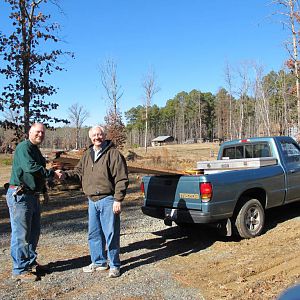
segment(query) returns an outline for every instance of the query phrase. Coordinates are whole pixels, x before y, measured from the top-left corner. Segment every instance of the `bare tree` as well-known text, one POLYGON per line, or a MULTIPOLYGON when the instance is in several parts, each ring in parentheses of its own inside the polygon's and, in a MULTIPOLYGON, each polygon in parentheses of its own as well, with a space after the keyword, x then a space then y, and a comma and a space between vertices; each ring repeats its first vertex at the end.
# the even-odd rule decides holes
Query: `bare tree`
POLYGON ((106 124, 107 135, 115 144, 118 148, 122 148, 126 140, 126 135, 125 126, 122 121, 122 117, 119 108, 119 103, 123 93, 121 86, 119 85, 117 73, 117 65, 113 59, 107 59, 104 64, 101 68, 101 79, 102 85, 106 92, 107 97, 109 101, 109 107, 105 118, 106 124))
POLYGON ((246 62, 242 64, 238 70, 238 73, 240 77, 241 83, 241 85, 238 92, 239 96, 239 116, 237 121, 238 125, 237 124, 238 132, 238 138, 242 138, 244 128, 245 108, 245 104, 250 86, 249 71, 249 64, 246 62))
POLYGON ((296 82, 297 109, 297 120, 298 134, 300 131, 300 94, 299 61, 299 40, 300 42, 299 33, 300 13, 299 0, 274 0, 273 3, 278 5, 284 9, 276 12, 276 14, 282 16, 281 23, 290 31, 291 35, 291 41, 286 43, 286 48, 290 55, 290 59, 287 63, 288 67, 292 69, 294 73, 296 82))
POLYGON ((118 105, 120 100, 123 95, 123 92, 118 82, 117 71, 117 65, 113 59, 107 59, 101 69, 101 79, 102 85, 104 88, 110 104, 109 106, 111 107, 114 114, 117 115, 118 109, 118 105))
POLYGON ((181 127, 180 134, 181 138, 181 142, 184 142, 186 140, 185 131, 185 107, 186 101, 184 96, 182 95, 180 96, 179 97, 179 104, 180 108, 179 112, 180 118, 181 127))
POLYGON ((160 89, 156 81, 156 76, 154 71, 151 67, 148 72, 144 77, 143 79, 142 86, 144 91, 145 103, 145 137, 144 142, 145 152, 147 152, 148 141, 148 116, 149 108, 151 105, 152 100, 154 95, 159 92, 160 89))
POLYGON ((198 136, 201 142, 202 140, 202 112, 201 98, 201 94, 199 91, 198 93, 197 98, 198 102, 197 100, 198 108, 198 120, 199 124, 198 131, 198 136))
POLYGON ((288 135, 288 132, 290 120, 291 118, 289 110, 289 96, 287 91, 288 91, 286 75, 286 71, 282 71, 280 72, 279 73, 280 85, 280 89, 283 101, 283 112, 281 120, 282 125, 282 129, 280 133, 282 133, 286 135, 288 135))
POLYGON ((231 70, 228 63, 226 63, 225 70, 225 80, 227 84, 229 95, 228 93, 229 101, 229 121, 228 123, 229 127, 228 131, 229 131, 230 140, 232 140, 233 136, 232 131, 232 110, 233 86, 231 70))
POLYGON ((85 110, 83 106, 80 106, 77 102, 70 107, 68 109, 69 113, 69 117, 71 121, 75 128, 75 148, 78 149, 79 147, 79 134, 83 124, 89 116, 89 112, 85 110))
POLYGON ((255 88, 255 92, 256 104, 258 112, 258 116, 259 120, 262 120, 262 128, 259 128, 265 136, 266 135, 270 136, 271 132, 270 127, 270 115, 269 100, 268 93, 265 89, 263 83, 263 70, 261 66, 259 66, 255 65, 254 67, 256 75, 255 85, 254 90, 255 88))

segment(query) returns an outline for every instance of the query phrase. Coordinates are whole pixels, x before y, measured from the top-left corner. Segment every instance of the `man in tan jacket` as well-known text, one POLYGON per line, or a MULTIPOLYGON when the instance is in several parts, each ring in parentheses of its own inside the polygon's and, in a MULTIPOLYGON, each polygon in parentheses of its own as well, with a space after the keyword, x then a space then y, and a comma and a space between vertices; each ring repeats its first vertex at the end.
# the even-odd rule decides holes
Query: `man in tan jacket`
POLYGON ((88 226, 88 239, 91 258, 92 263, 83 268, 83 272, 103 271, 109 269, 109 277, 113 278, 120 276, 120 222, 121 204, 126 194, 128 183, 128 172, 126 162, 122 154, 117 150, 112 142, 105 139, 104 129, 100 126, 95 126, 90 129, 89 134, 92 144, 84 154, 79 162, 73 170, 61 172, 60 179, 77 178, 81 180, 83 191, 88 198, 89 203, 88 212, 89 217, 88 226))

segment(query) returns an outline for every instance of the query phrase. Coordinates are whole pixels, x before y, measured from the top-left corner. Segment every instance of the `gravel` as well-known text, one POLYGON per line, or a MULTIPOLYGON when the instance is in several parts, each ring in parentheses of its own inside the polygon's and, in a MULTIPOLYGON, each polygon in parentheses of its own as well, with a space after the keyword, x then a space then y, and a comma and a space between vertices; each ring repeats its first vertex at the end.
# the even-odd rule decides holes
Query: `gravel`
POLYGON ((139 194, 137 200, 124 203, 121 225, 121 247, 122 273, 121 277, 113 279, 107 277, 107 271, 88 274, 82 273, 82 267, 90 263, 87 242, 87 217, 85 199, 81 196, 76 198, 74 209, 66 212, 57 210, 58 202, 47 208, 47 214, 43 214, 42 223, 42 230, 38 250, 39 256, 44 261, 51 262, 51 271, 35 283, 16 283, 10 278, 11 262, 9 247, 9 231, 1 233, 0 262, 1 266, 0 275, 0 299, 74 299, 78 300, 101 299, 203 299, 198 289, 186 287, 175 279, 162 264, 167 261, 172 262, 172 257, 182 254, 186 248, 186 239, 182 239, 182 232, 176 226, 169 228, 164 225, 163 221, 148 217, 143 215, 140 208, 142 201, 139 194), (176 248, 168 246, 171 241, 175 242, 176 248), (58 211, 53 214, 54 208, 58 211))

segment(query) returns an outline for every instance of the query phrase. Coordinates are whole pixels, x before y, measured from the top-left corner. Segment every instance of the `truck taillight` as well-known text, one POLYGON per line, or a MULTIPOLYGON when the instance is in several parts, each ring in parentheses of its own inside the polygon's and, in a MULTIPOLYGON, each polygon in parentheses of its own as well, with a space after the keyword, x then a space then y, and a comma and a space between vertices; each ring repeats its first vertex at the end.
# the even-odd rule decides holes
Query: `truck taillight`
POLYGON ((200 183, 200 191, 202 202, 207 202, 211 200, 212 194, 212 187, 211 183, 200 183))
POLYGON ((144 183, 145 182, 141 182, 140 188, 142 193, 145 194, 144 183))

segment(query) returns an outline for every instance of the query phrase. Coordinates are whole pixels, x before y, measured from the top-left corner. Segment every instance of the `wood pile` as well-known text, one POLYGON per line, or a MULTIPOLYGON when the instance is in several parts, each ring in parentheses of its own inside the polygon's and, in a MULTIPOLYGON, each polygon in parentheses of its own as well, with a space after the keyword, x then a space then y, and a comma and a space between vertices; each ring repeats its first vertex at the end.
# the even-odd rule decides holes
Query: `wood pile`
MULTIPOLYGON (((156 168, 152 168, 141 166, 135 163, 129 162, 127 162, 128 170, 129 173, 139 173, 143 174, 160 175, 175 175, 186 174, 186 172, 178 170, 172 170, 160 168, 154 167, 156 168)), ((78 162, 80 158, 77 154, 75 157, 72 153, 72 155, 64 153, 62 153, 57 157, 50 162, 50 167, 57 169, 70 170, 74 168, 78 162)))
MULTIPOLYGON (((78 152, 75 153, 57 152, 51 157, 53 157, 49 162, 47 166, 49 168, 65 170, 72 170, 76 165, 79 161, 82 153, 78 152)), ((183 175, 188 173, 178 170, 172 170, 160 168, 154 167, 156 168, 151 168, 142 166, 132 162, 127 162, 128 172, 131 173, 135 173, 153 175, 183 175)), ((81 188, 81 183, 77 181, 60 182, 55 180, 53 184, 53 189, 64 191, 62 190, 77 190, 81 188)))

